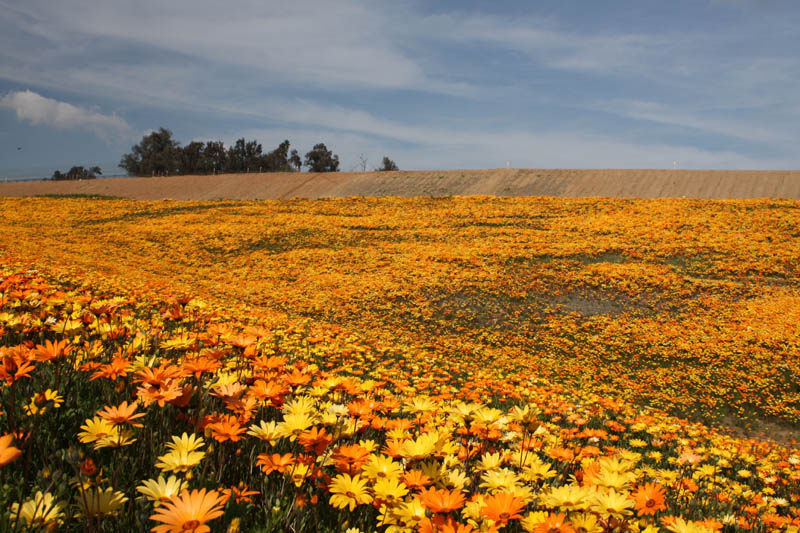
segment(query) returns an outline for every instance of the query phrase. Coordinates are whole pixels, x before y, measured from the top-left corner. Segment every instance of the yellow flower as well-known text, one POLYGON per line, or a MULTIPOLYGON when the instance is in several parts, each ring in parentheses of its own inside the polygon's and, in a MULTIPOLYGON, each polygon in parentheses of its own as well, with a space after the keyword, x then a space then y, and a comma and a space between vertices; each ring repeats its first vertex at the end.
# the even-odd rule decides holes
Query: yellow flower
POLYGON ((474 412, 474 420, 480 424, 485 425, 490 425, 499 422, 503 422, 505 418, 503 412, 499 409, 486 407, 482 407, 474 412))
POLYGON ((158 457, 159 462, 154 465, 163 472, 187 472, 199 464, 205 456, 205 452, 200 451, 186 452, 171 451, 166 454, 158 457))
POLYGON ((471 403, 467 403, 460 401, 451 405, 448 410, 452 420, 457 424, 464 424, 470 420, 474 411, 482 407, 480 404, 471 403))
POLYGON ((367 481, 358 475, 352 477, 348 474, 342 474, 335 477, 332 482, 329 489, 331 493, 330 502, 335 508, 343 509, 348 508, 352 512, 357 505, 372 503, 372 496, 368 493, 367 486, 367 481))
POLYGON ((156 507, 162 503, 168 501, 175 496, 179 495, 185 486, 185 482, 171 475, 166 481, 162 475, 157 480, 153 479, 144 481, 136 490, 145 495, 151 501, 155 502, 156 507))
POLYGON ((409 460, 420 460, 432 455, 435 451, 439 436, 437 432, 430 432, 432 433, 423 434, 412 440, 406 440, 403 444, 401 451, 403 457, 409 460))
POLYGON ((96 450, 109 447, 116 448, 129 445, 136 441, 131 431, 126 429, 120 429, 115 426, 115 433, 99 439, 93 444, 93 448, 96 450))
POLYGON ((632 472, 622 472, 611 470, 602 469, 601 471, 595 479, 596 484, 604 487, 616 489, 618 490, 628 488, 629 485, 636 480, 636 474, 632 472))
POLYGON ((438 404, 430 398, 426 396, 415 396, 409 400, 403 410, 413 414, 420 415, 432 412, 436 410, 438 406, 438 404))
POLYGON ((470 478, 461 470, 458 469, 454 470, 449 470, 442 476, 442 480, 445 486, 452 489, 462 490, 471 483, 470 478))
POLYGON ((612 457, 603 457, 598 460, 602 471, 616 472, 618 473, 630 471, 635 466, 636 460, 627 458, 620 456, 616 456, 612 457))
POLYGON ((25 406, 25 413, 30 416, 42 414, 50 407, 56 409, 60 407, 63 402, 63 398, 57 392, 50 389, 48 389, 43 392, 32 396, 29 404, 25 406))
POLYGON ((605 517, 613 517, 622 518, 633 513, 630 508, 635 504, 634 500, 630 499, 628 492, 616 492, 613 488, 606 491, 597 491, 595 495, 595 500, 590 509, 605 517))
POLYGON ((537 456, 537 460, 532 461, 532 463, 523 469, 522 476, 526 481, 538 481, 552 478, 556 476, 556 472, 552 470, 550 464, 542 462, 537 456))
POLYGON ((545 511, 535 511, 537 512, 528 513, 525 517, 520 520, 521 525, 526 532, 531 533, 537 529, 539 525, 544 523, 548 517, 548 513, 545 511))
POLYGON ((485 472, 481 477, 481 482, 480 487, 485 489, 489 492, 492 493, 499 490, 504 490, 510 487, 518 486, 519 478, 515 472, 507 468, 485 472))
POLYGON ((283 421, 277 425, 277 430, 281 436, 289 438, 293 442, 296 438, 310 427, 314 425, 316 421, 314 416, 308 413, 294 413, 292 414, 286 414, 283 421))
POLYGON ((485 503, 483 494, 478 493, 473 501, 467 501, 461 511, 462 518, 476 522, 483 519, 483 508, 485 507, 485 503))
POLYGON ((535 492, 537 489, 528 485, 519 485, 510 487, 504 491, 511 495, 523 501, 525 505, 531 503, 535 498, 535 492))
POLYGON ((574 529, 575 529, 576 533, 603 533, 604 528, 599 521, 597 515, 590 513, 578 513, 570 515, 570 520, 574 529))
POLYGON ((373 487, 374 496, 376 500, 391 501, 395 501, 400 500, 408 494, 408 489, 405 484, 400 481, 396 478, 384 478, 386 477, 378 479, 373 487))
POLYGON ((278 429, 276 421, 266 422, 262 420, 258 424, 254 424, 250 426, 247 434, 255 437, 263 441, 269 442, 270 445, 274 445, 276 441, 282 437, 282 433, 278 429))
POLYGON ((503 461, 503 456, 500 452, 492 453, 485 453, 481 458, 481 459, 475 467, 479 470, 485 471, 497 469, 502 465, 503 461))
POLYGON ((310 414, 314 412, 316 404, 316 400, 309 396, 298 396, 285 403, 282 409, 284 415, 293 415, 310 414))
POLYGON ((309 466, 303 463, 299 463, 294 465, 290 473, 292 481, 298 489, 305 481, 308 476, 309 466))
POLYGON ((422 519, 426 517, 426 509, 418 498, 415 497, 397 507, 395 513, 394 513, 398 520, 407 526, 411 527, 415 527, 422 519))
POLYGON ((204 446, 204 439, 194 434, 190 435, 184 432, 180 437, 175 436, 171 436, 172 442, 167 444, 167 448, 177 453, 189 453, 198 450, 204 446))
POLYGON ((84 424, 80 428, 82 432, 78 433, 79 440, 83 443, 92 443, 117 434, 118 430, 112 423, 96 415, 94 418, 86 420, 84 424))
POLYGON ((666 529, 675 533, 714 533, 714 530, 706 527, 699 523, 684 520, 682 517, 678 517, 670 524, 666 526, 666 529))
POLYGON ((374 480, 382 478, 395 478, 402 474, 403 470, 403 466, 395 461, 390 457, 382 455, 371 455, 368 461, 363 468, 363 474, 370 479, 374 480))
POLYGON ((81 510, 81 514, 86 517, 100 517, 109 516, 115 514, 128 499, 122 492, 115 491, 111 488, 104 489, 96 488, 90 488, 76 494, 75 498, 81 510))
POLYGON ((662 460, 663 455, 661 452, 655 451, 651 451, 646 454, 648 457, 654 461, 659 462, 662 460))
POLYGON ((565 511, 574 511, 587 510, 593 501, 594 491, 592 488, 572 484, 553 488, 549 492, 544 494, 540 497, 542 504, 550 508, 559 508, 565 511))
POLYGON ((21 505, 17 503, 12 504, 11 508, 10 519, 12 523, 22 519, 29 528, 47 527, 60 523, 64 515, 63 510, 66 504, 61 501, 55 501, 53 496, 50 492, 44 493, 37 491, 32 499, 26 501, 21 505))

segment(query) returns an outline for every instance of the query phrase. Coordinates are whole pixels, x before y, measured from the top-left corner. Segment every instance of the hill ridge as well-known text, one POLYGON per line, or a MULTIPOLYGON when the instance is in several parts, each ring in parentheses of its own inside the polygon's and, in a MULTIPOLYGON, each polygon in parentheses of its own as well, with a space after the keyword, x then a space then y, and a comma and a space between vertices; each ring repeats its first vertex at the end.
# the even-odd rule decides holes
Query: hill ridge
POLYGON ((678 197, 715 199, 736 198, 777 198, 800 199, 800 171, 632 169, 481 169, 477 170, 440 170, 372 172, 302 173, 264 173, 181 176, 153 178, 113 178, 93 180, 53 182, 49 181, 0 183, 0 197, 14 197, 53 194, 76 194, 116 196, 139 200, 173 199, 178 200, 252 199, 313 198, 363 196, 439 196, 462 195, 656 198, 678 197))

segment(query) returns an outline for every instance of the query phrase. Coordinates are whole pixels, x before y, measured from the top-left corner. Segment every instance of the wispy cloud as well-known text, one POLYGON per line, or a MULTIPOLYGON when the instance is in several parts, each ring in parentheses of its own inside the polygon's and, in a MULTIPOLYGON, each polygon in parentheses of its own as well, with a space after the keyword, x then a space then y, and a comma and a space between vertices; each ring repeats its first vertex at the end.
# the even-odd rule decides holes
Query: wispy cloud
POLYGON ((88 129, 101 138, 109 134, 124 134, 130 130, 129 124, 123 119, 115 115, 107 115, 67 103, 48 98, 29 90, 8 92, 0 101, 0 107, 11 109, 15 112, 18 120, 27 121, 34 125, 47 125, 59 129, 88 129))
MULTIPOLYGON (((121 110, 137 131, 158 126, 170 127, 183 142, 204 135, 230 140, 254 130, 272 137, 256 137, 267 146, 288 138, 301 150, 308 141, 342 145, 343 168, 349 168, 348 153, 393 151, 419 167, 518 165, 569 166, 670 166, 675 158, 683 165, 737 168, 797 166, 794 147, 800 139, 799 61, 792 53, 798 12, 755 9, 763 18, 749 17, 748 6, 687 2, 653 16, 638 5, 615 17, 597 3, 576 16, 574 8, 450 5, 411 0, 387 3, 358 0, 310 0, 279 4, 242 0, 233 8, 222 8, 212 0, 144 0, 133 4, 124 0, 29 0, 23 3, 0 0, 0 81, 9 80, 6 89, 30 89, 65 101, 68 93, 121 110), (710 25, 703 16, 716 13, 729 17, 724 24, 710 25)), ((86 128, 120 130, 121 117, 75 106, 68 112, 57 112, 59 102, 31 93, 49 102, 28 103, 19 120, 55 125, 65 115, 86 128)))

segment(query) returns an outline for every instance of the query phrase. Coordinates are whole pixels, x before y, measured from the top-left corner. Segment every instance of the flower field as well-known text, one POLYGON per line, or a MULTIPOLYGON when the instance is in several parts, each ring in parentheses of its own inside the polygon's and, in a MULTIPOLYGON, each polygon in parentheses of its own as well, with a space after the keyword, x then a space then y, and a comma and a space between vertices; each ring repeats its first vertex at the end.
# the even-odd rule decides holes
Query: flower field
POLYGON ((533 531, 541 533, 799 531, 800 511, 800 202, 768 200, 721 201, 471 197, 302 200, 259 202, 138 202, 97 198, 0 199, 0 498, 0 530, 181 531, 533 531))

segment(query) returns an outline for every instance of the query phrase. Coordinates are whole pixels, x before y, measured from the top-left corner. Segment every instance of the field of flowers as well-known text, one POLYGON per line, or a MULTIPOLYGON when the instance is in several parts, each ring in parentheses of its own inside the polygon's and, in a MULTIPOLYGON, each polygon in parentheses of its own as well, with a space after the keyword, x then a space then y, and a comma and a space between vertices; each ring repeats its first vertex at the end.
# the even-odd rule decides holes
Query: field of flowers
POLYGON ((3 530, 306 531, 533 531, 544 533, 767 531, 797 532, 800 523, 800 369, 800 203, 787 201, 721 201, 473 198, 346 199, 263 202, 139 202, 94 198, 0 199, 0 514, 3 530))

